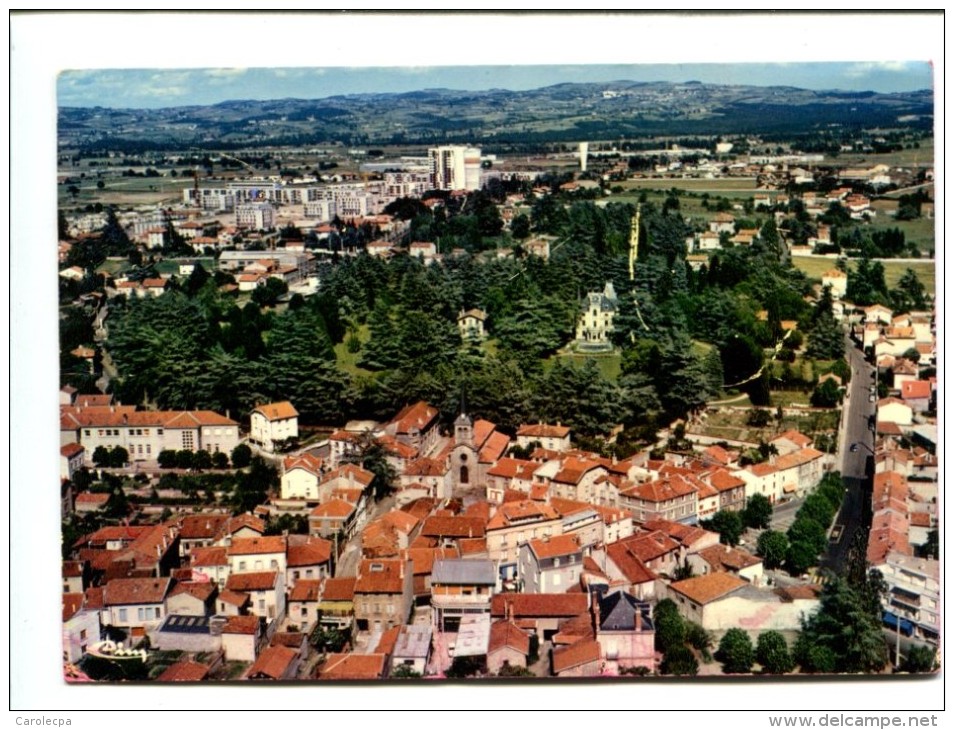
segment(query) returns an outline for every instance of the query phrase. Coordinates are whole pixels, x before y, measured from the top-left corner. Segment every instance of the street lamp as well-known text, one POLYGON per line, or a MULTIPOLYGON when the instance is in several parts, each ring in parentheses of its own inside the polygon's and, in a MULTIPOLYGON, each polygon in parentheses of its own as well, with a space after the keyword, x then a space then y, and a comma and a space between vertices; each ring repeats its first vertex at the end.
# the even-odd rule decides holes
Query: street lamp
POLYGON ((872 448, 865 444, 860 442, 854 442, 849 446, 849 451, 853 453, 857 453, 860 447, 864 448, 873 456, 877 456, 872 448))

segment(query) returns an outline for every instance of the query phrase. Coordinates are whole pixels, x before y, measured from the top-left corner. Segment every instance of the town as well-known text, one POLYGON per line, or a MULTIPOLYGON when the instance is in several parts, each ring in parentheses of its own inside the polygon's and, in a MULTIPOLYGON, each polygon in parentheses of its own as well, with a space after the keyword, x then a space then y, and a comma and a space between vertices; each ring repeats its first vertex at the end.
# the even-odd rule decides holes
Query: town
MULTIPOLYGON (((934 307, 933 142, 930 132, 903 118, 895 128, 844 128, 819 144, 750 133, 548 143, 517 153, 467 144, 237 148, 150 152, 83 144, 63 131, 59 154, 60 430, 64 674, 68 681, 364 680, 485 677, 613 677, 935 672, 940 632, 936 311, 934 307)), ((622 91, 602 90, 597 101, 614 104, 622 91)))

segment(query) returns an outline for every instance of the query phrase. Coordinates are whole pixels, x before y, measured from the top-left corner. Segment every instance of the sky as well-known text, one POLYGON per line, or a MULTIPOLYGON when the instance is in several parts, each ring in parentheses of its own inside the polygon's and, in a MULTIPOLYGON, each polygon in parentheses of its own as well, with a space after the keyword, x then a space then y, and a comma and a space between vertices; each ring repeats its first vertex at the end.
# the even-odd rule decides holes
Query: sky
POLYGON ((234 99, 319 98, 336 95, 375 92, 400 92, 439 87, 463 90, 502 88, 518 91, 565 82, 638 81, 699 81, 718 84, 785 85, 817 90, 834 89, 857 91, 896 92, 932 88, 932 66, 925 61, 886 62, 753 64, 616 64, 469 66, 373 68, 336 67, 304 68, 129 69, 102 69, 65 71, 58 77, 57 92, 59 106, 151 108, 211 104, 234 99))

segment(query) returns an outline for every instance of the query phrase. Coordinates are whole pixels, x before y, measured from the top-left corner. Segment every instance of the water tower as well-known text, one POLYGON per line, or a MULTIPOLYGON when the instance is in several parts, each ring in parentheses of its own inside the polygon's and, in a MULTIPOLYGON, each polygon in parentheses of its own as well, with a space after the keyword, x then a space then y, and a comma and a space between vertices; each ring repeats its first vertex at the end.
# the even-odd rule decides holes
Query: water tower
POLYGON ((579 142, 579 148, 580 170, 582 172, 586 172, 587 168, 588 142, 579 142))

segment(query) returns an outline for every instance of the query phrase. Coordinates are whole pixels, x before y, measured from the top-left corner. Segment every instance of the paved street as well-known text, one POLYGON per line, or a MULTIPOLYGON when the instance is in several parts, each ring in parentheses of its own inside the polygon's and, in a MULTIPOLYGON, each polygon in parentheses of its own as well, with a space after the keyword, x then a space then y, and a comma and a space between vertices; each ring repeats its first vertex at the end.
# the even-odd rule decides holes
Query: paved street
POLYGON ((867 474, 873 473, 873 463, 869 472, 868 460, 873 458, 874 433, 869 427, 869 418, 875 414, 876 404, 870 398, 870 390, 875 384, 872 375, 874 368, 865 361, 863 353, 850 340, 846 340, 846 354, 848 362, 852 369, 852 376, 843 412, 843 419, 839 437, 841 472, 847 487, 845 497, 834 524, 842 529, 833 534, 834 540, 829 543, 829 550, 822 561, 821 566, 839 574, 843 568, 848 551, 857 532, 864 528, 869 515, 870 486, 867 474), (859 444, 856 451, 851 450, 851 444, 859 444))

